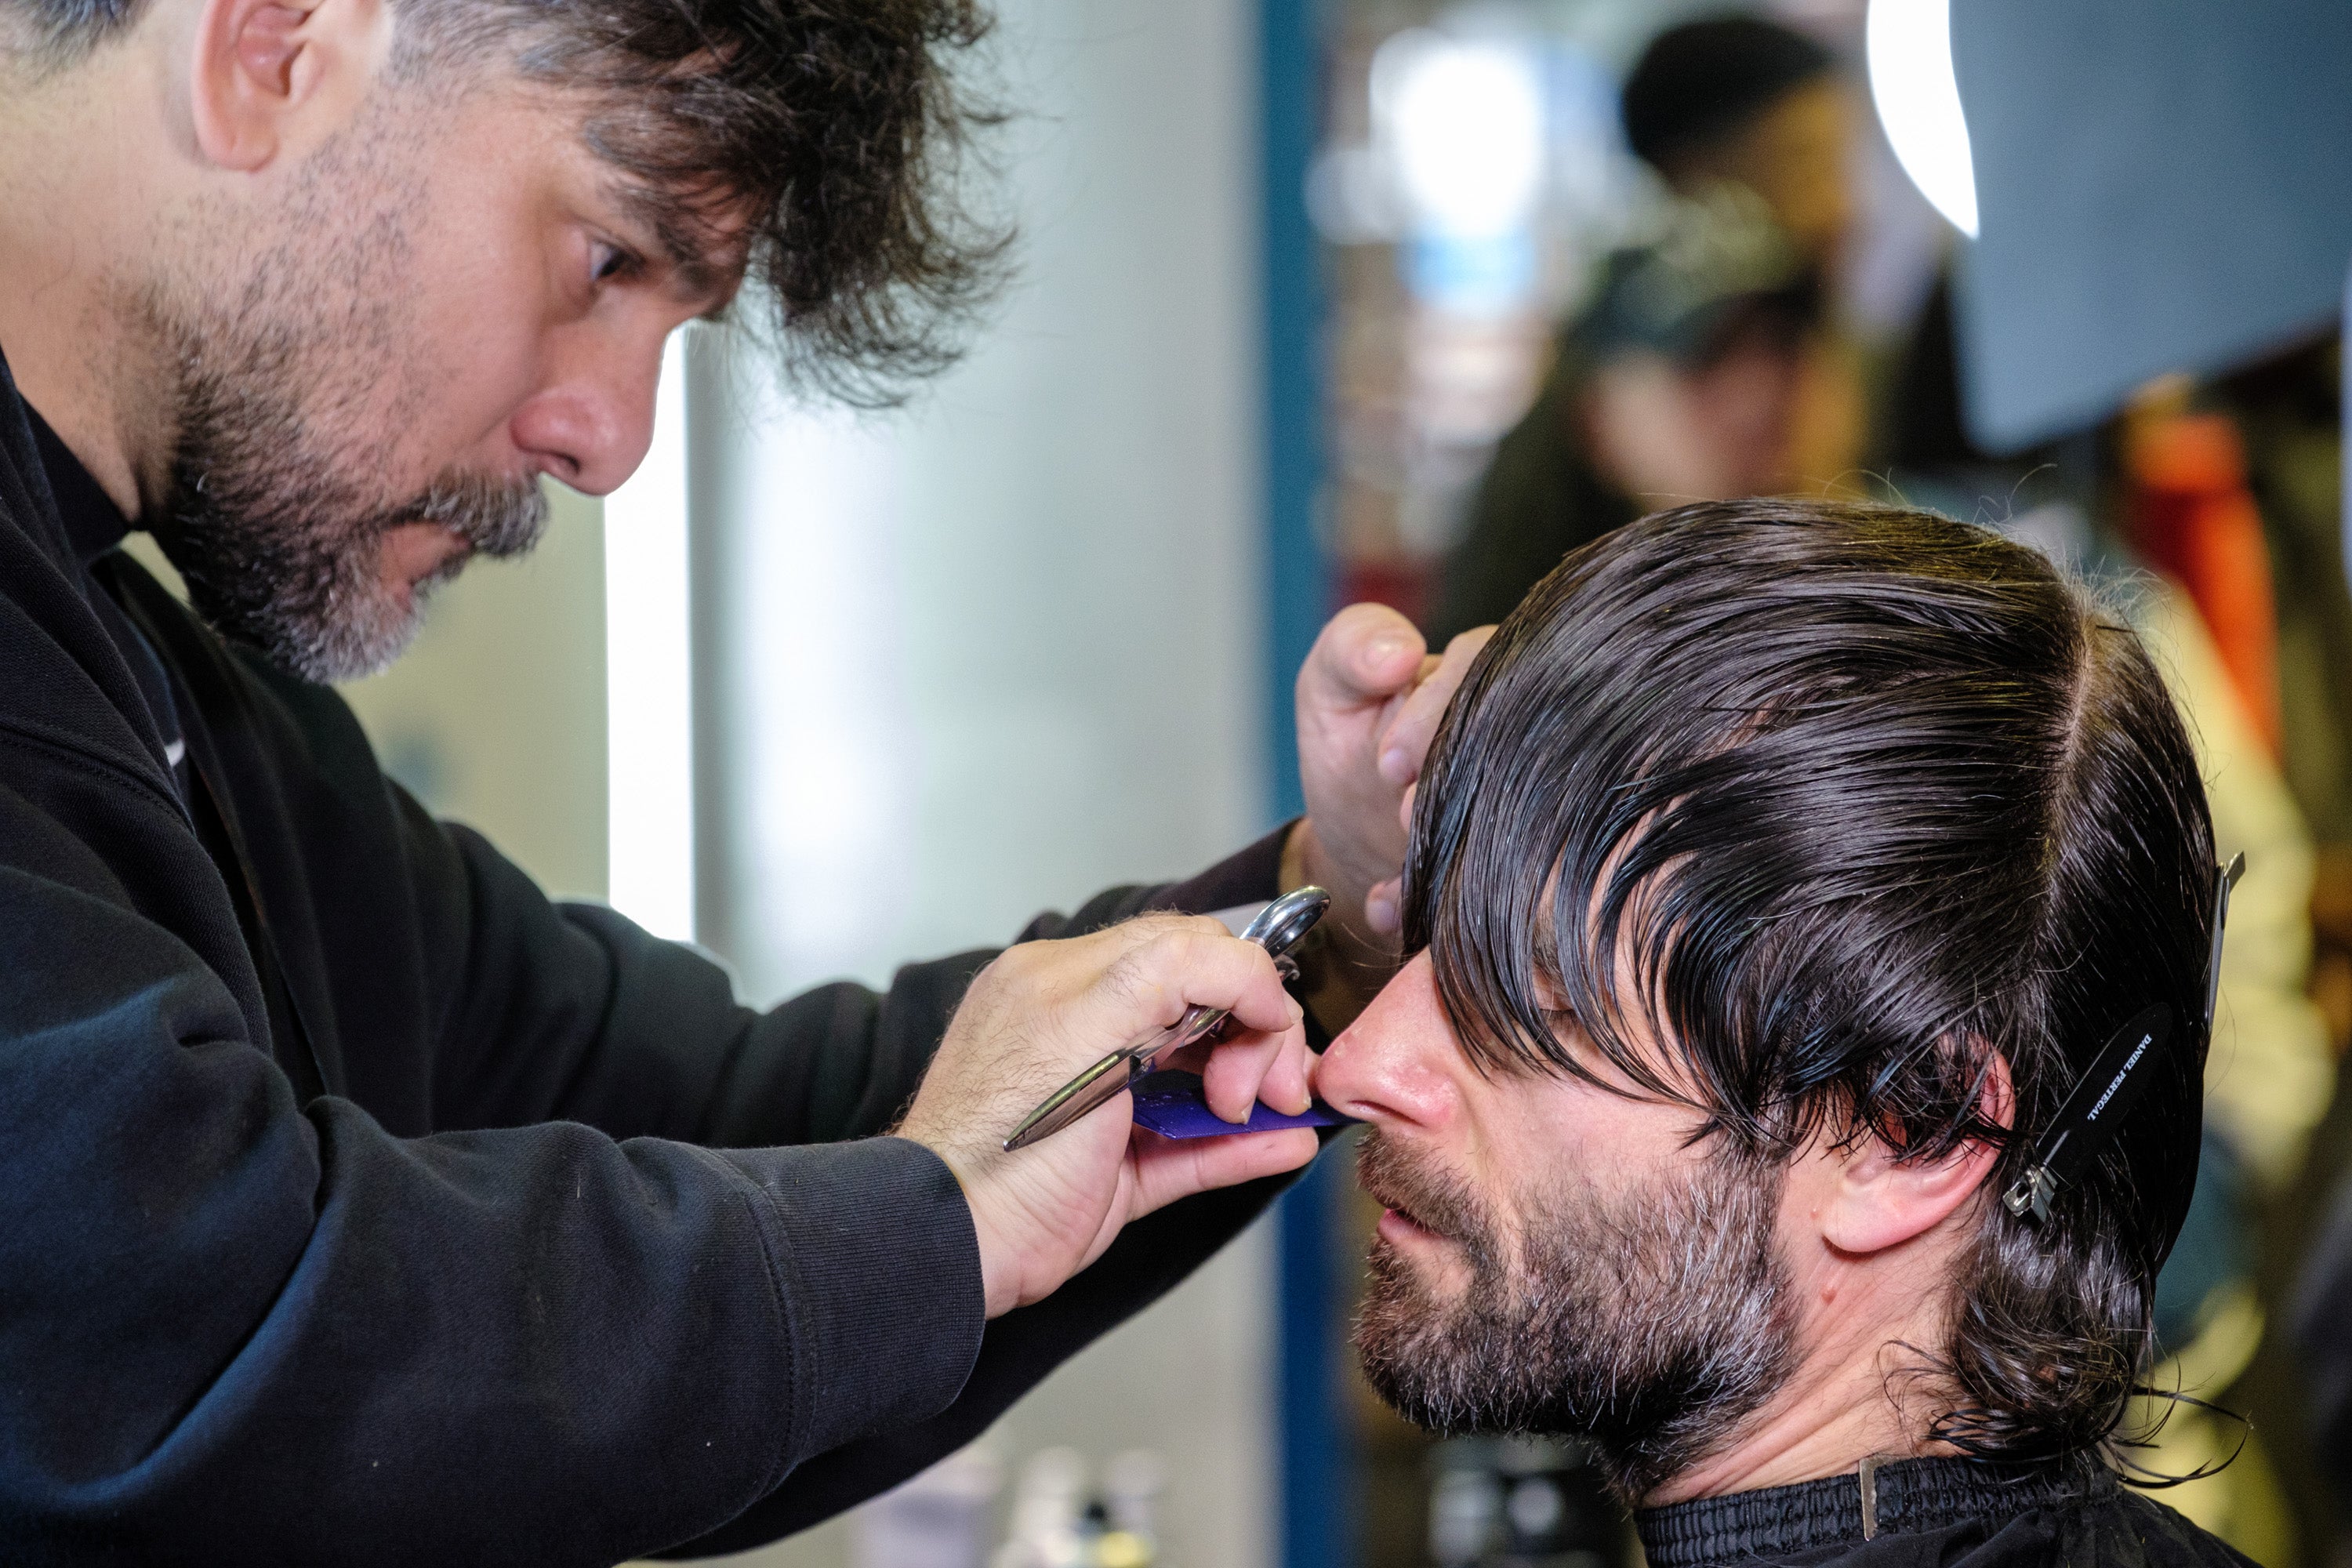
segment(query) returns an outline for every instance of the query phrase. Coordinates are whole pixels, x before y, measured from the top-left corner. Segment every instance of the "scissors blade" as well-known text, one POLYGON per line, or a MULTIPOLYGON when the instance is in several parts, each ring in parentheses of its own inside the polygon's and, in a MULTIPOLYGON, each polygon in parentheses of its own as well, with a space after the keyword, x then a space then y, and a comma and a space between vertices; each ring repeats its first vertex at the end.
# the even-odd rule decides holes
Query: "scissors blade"
POLYGON ((1229 1015, 1225 1009, 1195 1005, 1178 1022, 1133 1045, 1111 1053, 1082 1072, 1034 1110, 1002 1147, 1010 1152, 1061 1131, 1116 1097, 1163 1052, 1201 1039, 1219 1029, 1229 1015))
POLYGON ((1109 1054, 1063 1086, 1031 1112, 1003 1144, 1004 1152, 1014 1152, 1062 1130, 1126 1090, 1133 1073, 1134 1052, 1132 1047, 1109 1054))

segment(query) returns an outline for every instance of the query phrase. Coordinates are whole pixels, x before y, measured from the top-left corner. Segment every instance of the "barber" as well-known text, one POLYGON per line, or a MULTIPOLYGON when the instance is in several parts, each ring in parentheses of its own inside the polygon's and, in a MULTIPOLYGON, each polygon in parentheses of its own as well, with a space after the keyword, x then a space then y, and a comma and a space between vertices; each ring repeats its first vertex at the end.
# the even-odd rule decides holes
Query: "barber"
MULTIPOLYGON (((964 5, 333 0, 0 0, 0 1559, 572 1564, 755 1543, 847 1506, 966 1441, 1063 1358, 1170 1287, 1240 1229, 1314 1149, 1307 1132, 1170 1145, 1133 1131, 1119 1106, 1019 1156, 998 1146, 1019 1115, 1076 1067, 1202 1003, 1233 1009, 1243 1033, 1203 1064, 1218 1110, 1305 1105, 1304 1021, 1265 954, 1197 916, 1315 879, 1334 888, 1356 959, 1381 952, 1364 900, 1402 858, 1395 806, 1455 679, 1397 616, 1360 609, 1327 630, 1299 682, 1307 819, 1179 887, 1118 889, 1029 928, 1022 946, 903 969, 885 994, 835 984, 760 1015, 738 1005, 717 966, 601 909, 552 904, 478 835, 432 820, 383 773, 331 681, 383 666, 408 639, 428 590, 474 555, 520 552, 544 524, 540 477, 606 493, 645 453, 662 340, 757 276, 793 364, 871 394, 883 372, 940 361, 937 315, 969 300, 989 257, 942 203, 961 110, 949 64, 980 20, 964 5), (132 529, 152 531, 186 580, 184 605, 117 548, 132 529)), ((1333 1025, 1354 992, 1343 972, 1317 994, 1333 1025)))

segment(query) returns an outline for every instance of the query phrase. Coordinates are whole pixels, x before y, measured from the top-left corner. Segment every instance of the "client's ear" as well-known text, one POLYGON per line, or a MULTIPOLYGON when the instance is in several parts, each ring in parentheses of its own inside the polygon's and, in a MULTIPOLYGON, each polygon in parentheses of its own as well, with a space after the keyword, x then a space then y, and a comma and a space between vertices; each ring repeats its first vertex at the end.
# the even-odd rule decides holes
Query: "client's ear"
MULTIPOLYGON (((1829 1199, 1816 1213, 1822 1239, 1842 1252, 1864 1256, 1906 1242, 1934 1228, 1969 1200, 1988 1177, 2000 1151, 1982 1139, 1969 1141, 1940 1159, 1906 1161, 1885 1138, 1867 1134, 1844 1153, 1829 1199)), ((1993 1052, 1979 1108, 1986 1121, 2005 1128, 2014 1121, 2013 1090, 2005 1058, 1993 1052)))

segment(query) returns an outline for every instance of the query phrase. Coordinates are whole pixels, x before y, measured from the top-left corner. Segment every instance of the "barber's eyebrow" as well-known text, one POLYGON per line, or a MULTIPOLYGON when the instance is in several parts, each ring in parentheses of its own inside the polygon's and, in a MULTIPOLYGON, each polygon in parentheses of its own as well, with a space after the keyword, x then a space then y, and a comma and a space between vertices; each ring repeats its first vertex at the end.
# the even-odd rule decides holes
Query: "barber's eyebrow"
POLYGON ((716 317, 730 303, 742 269, 740 255, 713 259, 709 225, 688 200, 636 180, 616 179, 607 184, 611 201, 639 231, 639 237, 651 237, 653 249, 676 277, 680 292, 690 298, 711 298, 716 301, 705 316, 716 317))

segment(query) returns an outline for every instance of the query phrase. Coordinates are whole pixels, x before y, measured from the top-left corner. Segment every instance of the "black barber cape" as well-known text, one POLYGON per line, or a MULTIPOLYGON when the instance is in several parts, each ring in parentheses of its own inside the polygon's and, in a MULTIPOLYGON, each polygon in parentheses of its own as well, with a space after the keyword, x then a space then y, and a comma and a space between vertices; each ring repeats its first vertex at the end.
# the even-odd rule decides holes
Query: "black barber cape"
POLYGON ((2045 1465, 2006 1467, 1947 1457, 1887 1463, 1876 1468, 1866 1531, 1864 1495, 1857 1474, 1645 1510, 1635 1518, 1648 1568, 1760 1568, 1766 1564, 1833 1568, 2255 1568, 2250 1560, 2149 1497, 2121 1486, 2113 1471, 2088 1455, 2045 1465))
MULTIPOLYGON (((345 703, 214 636, 116 547, 126 525, 91 479, 22 403, 0 362, 0 1561, 593 1564, 668 1547, 731 1551, 803 1526, 875 1493, 962 1444, 1068 1354, 1163 1292, 1249 1222, 1278 1184, 1206 1195, 1144 1220, 1051 1300, 984 1325, 974 1230, 953 1176, 926 1148, 877 1134, 906 1102, 982 952, 902 969, 886 994, 831 984, 761 1015, 737 1005, 718 966, 600 908, 554 905, 478 835, 436 822, 383 773, 345 703)), ((1025 934, 1073 934, 1151 906, 1208 910, 1273 896, 1280 840, 1273 837, 1185 886, 1110 892, 1025 934)))

